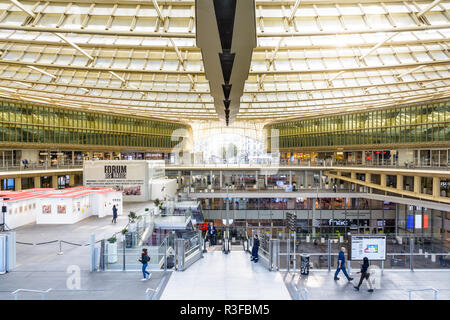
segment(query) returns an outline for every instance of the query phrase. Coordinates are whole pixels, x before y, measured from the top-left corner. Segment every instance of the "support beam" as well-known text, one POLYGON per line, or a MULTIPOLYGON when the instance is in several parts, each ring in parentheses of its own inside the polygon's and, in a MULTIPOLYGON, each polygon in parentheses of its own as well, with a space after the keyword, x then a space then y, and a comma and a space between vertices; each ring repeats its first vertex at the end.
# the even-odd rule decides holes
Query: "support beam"
POLYGON ((404 189, 404 176, 399 174, 397 176, 397 184, 396 189, 400 191, 403 191, 404 189))
POLYGON ((414 176, 414 193, 419 194, 421 193, 421 177, 419 176, 414 176))
POLYGON ((75 185, 75 175, 71 174, 73 175, 69 175, 69 186, 72 187, 75 185))
POLYGON ((440 197, 440 179, 441 181, 440 177, 433 177, 433 181, 432 192, 433 197, 437 198, 440 197))
POLYGON ((380 184, 382 187, 386 187, 387 183, 387 175, 385 174, 380 174, 380 184))
POLYGON ((58 187, 58 177, 57 175, 53 175, 52 178, 52 188, 53 188, 57 189, 58 187))
POLYGON ((79 46, 68 39, 63 35, 59 33, 54 33, 55 35, 71 46, 85 56, 90 60, 94 60, 94 58, 86 52, 86 51, 79 47, 79 46))
POLYGON ((34 66, 28 65, 27 67, 41 73, 50 77, 53 79, 56 79, 57 77, 49 73, 44 70, 41 69, 34 66))
POLYGON ((441 0, 435 0, 426 7, 421 11, 417 14, 417 17, 421 17, 422 16, 433 8, 441 2, 443 1, 441 0))
POLYGON ((36 17, 36 13, 35 15, 32 11, 29 10, 18 1, 16 0, 10 0, 13 4, 26 13, 30 16, 34 18, 36 17))
POLYGON ((296 0, 294 7, 293 6, 289 19, 288 17, 288 21, 290 24, 293 20, 295 16, 297 10, 300 4, 300 1, 302 0, 296 0))
POLYGON ((395 37, 397 34, 398 36, 398 32, 396 32, 394 33, 385 39, 381 41, 378 43, 373 47, 366 53, 360 57, 359 56, 359 60, 363 60, 363 59, 371 54, 376 50, 383 45, 388 41, 395 37))
POLYGON ((17 178, 15 178, 14 183, 15 181, 14 185, 15 189, 13 190, 18 191, 22 191, 22 186, 21 179, 23 178, 19 177, 17 178))
POLYGON ((40 176, 36 176, 32 179, 34 179, 34 188, 41 188, 41 178, 40 176))

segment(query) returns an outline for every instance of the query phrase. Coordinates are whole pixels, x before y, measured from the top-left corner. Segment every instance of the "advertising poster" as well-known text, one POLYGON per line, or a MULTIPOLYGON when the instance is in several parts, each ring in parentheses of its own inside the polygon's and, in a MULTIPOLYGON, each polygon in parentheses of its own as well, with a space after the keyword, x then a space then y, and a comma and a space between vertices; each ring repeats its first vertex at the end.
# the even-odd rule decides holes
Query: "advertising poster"
POLYGON ((45 214, 51 214, 51 205, 42 205, 42 213, 45 214))
POLYGON ((124 198, 130 201, 143 201, 148 200, 149 194, 146 182, 148 163, 147 161, 85 161, 83 169, 84 185, 91 187, 109 187, 118 191, 122 191, 124 198))
POLYGON ((374 260, 386 260, 386 236, 352 236, 351 249, 351 260, 363 260, 364 257, 368 257, 369 261, 374 260))
POLYGON ((58 205, 57 208, 57 213, 60 214, 66 214, 66 205, 58 205))

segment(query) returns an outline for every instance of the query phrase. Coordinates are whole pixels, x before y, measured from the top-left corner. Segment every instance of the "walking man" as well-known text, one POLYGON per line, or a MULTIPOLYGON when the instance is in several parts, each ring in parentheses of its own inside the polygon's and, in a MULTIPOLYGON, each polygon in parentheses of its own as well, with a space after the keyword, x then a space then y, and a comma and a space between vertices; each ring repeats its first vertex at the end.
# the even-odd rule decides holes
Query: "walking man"
POLYGON ((338 275, 341 270, 343 270, 342 271, 348 280, 348 281, 352 281, 354 279, 348 276, 345 265, 345 254, 346 250, 345 247, 342 247, 340 252, 339 253, 337 269, 334 276, 334 280, 339 280, 338 275))
POLYGON ((259 251, 260 242, 257 234, 254 234, 253 245, 252 250, 252 254, 251 261, 254 261, 256 264, 258 261, 258 249, 259 251))
POLYGON ((216 245, 216 236, 217 232, 216 228, 213 223, 214 222, 210 222, 210 225, 208 227, 207 232, 210 242, 210 246, 216 245))
POLYGON ((117 209, 115 205, 114 204, 112 209, 113 213, 113 216, 112 223, 118 223, 116 222, 117 216, 117 209))

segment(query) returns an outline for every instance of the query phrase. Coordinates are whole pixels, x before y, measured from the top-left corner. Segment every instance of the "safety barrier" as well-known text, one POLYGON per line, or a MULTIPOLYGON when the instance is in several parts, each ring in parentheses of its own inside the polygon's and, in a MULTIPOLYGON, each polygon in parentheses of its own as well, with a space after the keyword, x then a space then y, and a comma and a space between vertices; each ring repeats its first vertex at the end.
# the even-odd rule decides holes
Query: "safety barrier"
POLYGON ((438 300, 438 296, 439 290, 432 288, 427 288, 423 289, 412 289, 408 290, 409 296, 409 300, 412 300, 412 293, 414 292, 429 291, 433 291, 434 293, 434 300, 438 300))
POLYGON ((158 300, 159 298, 158 294, 159 294, 167 278, 167 274, 165 273, 159 283, 156 289, 148 288, 146 290, 146 300, 158 300))
POLYGON ((52 288, 50 288, 46 290, 41 290, 23 289, 18 289, 11 293, 13 295, 14 299, 14 300, 18 300, 18 294, 21 292, 25 292, 40 293, 41 295, 41 300, 45 300, 46 294, 52 290, 52 288))
MULTIPOLYGON (((32 243, 26 242, 16 241, 16 244, 26 245, 33 246, 47 245, 48 244, 59 243, 59 250, 57 253, 58 255, 62 255, 63 253, 62 248, 62 244, 64 243, 69 245, 81 247, 90 245, 90 243, 83 244, 77 243, 72 242, 63 240, 50 240, 52 241, 48 241, 37 243, 32 243)), ((98 243, 102 241, 103 240, 99 240, 94 243, 98 243)))
POLYGON ((202 239, 200 231, 199 231, 198 235, 194 236, 189 239, 175 239, 175 269, 178 271, 184 271, 194 263, 203 257, 203 248, 201 239, 202 239), (186 246, 193 244, 193 245, 186 250, 186 246))
POLYGON ((300 291, 294 283, 292 283, 292 287, 295 293, 295 300, 300 300, 300 299, 304 300, 308 300, 308 292, 307 288, 301 288, 300 291), (303 296, 302 294, 303 291, 303 296))

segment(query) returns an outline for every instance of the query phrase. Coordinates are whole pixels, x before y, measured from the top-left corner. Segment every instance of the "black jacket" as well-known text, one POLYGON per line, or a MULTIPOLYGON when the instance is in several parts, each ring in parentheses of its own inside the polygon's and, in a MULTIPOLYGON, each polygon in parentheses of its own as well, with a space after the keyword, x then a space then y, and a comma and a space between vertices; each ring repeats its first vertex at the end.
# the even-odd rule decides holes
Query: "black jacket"
POLYGON ((366 260, 364 260, 363 264, 361 266, 361 273, 366 273, 370 265, 368 259, 366 260))
POLYGON ((207 234, 210 235, 213 235, 214 237, 217 233, 216 227, 214 226, 213 225, 212 230, 211 229, 211 226, 208 226, 207 230, 207 234), (211 231, 214 233, 211 234, 211 231))
POLYGON ((260 244, 260 240, 258 239, 253 239, 253 247, 259 248, 260 244))
POLYGON ((146 254, 147 255, 142 255, 140 260, 139 258, 139 261, 143 264, 148 264, 149 260, 150 262, 150 257, 146 254))

